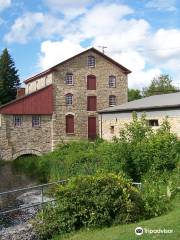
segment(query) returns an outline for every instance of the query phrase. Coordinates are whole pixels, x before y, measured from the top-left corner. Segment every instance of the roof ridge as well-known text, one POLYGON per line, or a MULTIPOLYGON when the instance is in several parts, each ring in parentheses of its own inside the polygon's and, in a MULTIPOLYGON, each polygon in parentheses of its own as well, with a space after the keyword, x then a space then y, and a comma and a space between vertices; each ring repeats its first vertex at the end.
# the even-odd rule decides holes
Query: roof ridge
POLYGON ((38 77, 46 75, 47 73, 51 73, 51 72, 56 70, 56 67, 62 64, 63 64, 68 61, 72 60, 72 59, 81 55, 87 52, 93 50, 91 51, 95 51, 98 54, 102 56, 113 63, 114 64, 115 64, 125 71, 127 74, 131 73, 131 71, 113 59, 107 55, 105 54, 93 47, 86 49, 83 51, 77 54, 72 56, 73 57, 68 58, 57 64, 31 77, 26 79, 24 82, 24 83, 28 83, 38 78, 38 77))

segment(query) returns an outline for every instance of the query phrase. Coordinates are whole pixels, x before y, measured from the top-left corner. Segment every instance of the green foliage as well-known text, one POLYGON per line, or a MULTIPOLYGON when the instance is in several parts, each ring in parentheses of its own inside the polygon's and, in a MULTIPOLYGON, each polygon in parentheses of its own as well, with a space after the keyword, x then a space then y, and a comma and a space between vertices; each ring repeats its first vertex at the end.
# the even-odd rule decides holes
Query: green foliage
POLYGON ((178 91, 178 89, 174 86, 173 86, 171 77, 170 76, 166 74, 162 74, 162 75, 155 77, 152 81, 149 87, 144 88, 143 91, 143 96, 146 97, 154 95, 161 94, 169 93, 178 91))
POLYGON ((38 217, 35 224, 35 228, 40 239, 47 239, 56 234, 62 234, 77 230, 86 227, 95 227, 110 226, 114 224, 134 222, 142 218, 144 210, 143 203, 140 192, 134 187, 132 185, 131 181, 127 179, 122 175, 106 174, 98 174, 93 176, 84 176, 74 178, 66 185, 57 188, 55 195, 57 199, 56 205, 47 207, 43 211, 38 217), (41 220, 43 216, 43 222, 41 220))
POLYGON ((144 212, 146 218, 151 218, 157 216, 159 216, 165 213, 169 210, 171 209, 171 200, 167 193, 168 179, 170 178, 170 174, 166 172, 163 173, 153 169, 150 170, 150 171, 143 176, 142 183, 143 188, 142 191, 142 197, 145 204, 144 206, 145 210, 144 212))
POLYGON ((24 173, 28 175, 36 177, 39 182, 47 182, 49 177, 50 171, 50 164, 51 164, 49 160, 43 157, 39 157, 32 155, 27 155, 18 158, 12 162, 12 164, 13 170, 19 173, 24 173))
POLYGON ((101 141, 97 141, 93 143, 85 141, 70 142, 66 144, 62 144, 53 152, 38 158, 33 159, 19 159, 15 161, 22 170, 29 171, 29 173, 34 173, 41 178, 42 181, 65 179, 75 176, 84 175, 92 175, 98 172, 108 173, 112 172, 117 174, 122 172, 133 179, 135 181, 141 181, 142 176, 146 173, 153 167, 154 169, 162 172, 167 170, 172 171, 176 166, 179 160, 180 148, 180 144, 175 135, 170 132, 169 124, 167 119, 165 119, 161 127, 154 131, 147 125, 147 121, 144 114, 139 120, 134 112, 133 117, 133 121, 125 126, 125 127, 121 132, 119 138, 115 138, 113 142, 101 141))
POLYGON ((0 57, 0 103, 3 104, 4 104, 16 98, 16 90, 18 86, 19 88, 20 82, 18 74, 18 70, 16 70, 14 62, 9 53, 7 49, 4 49, 1 56, 0 57))
POLYGON ((141 93, 139 89, 128 89, 128 101, 132 101, 135 100, 143 98, 142 97, 141 93))
POLYGON ((175 168, 179 160, 179 142, 176 136, 170 132, 170 127, 166 118, 158 130, 154 131, 147 125, 146 117, 143 115, 139 120, 134 112, 132 123, 126 124, 126 128, 121 131, 119 139, 114 140, 120 145, 123 150, 121 155, 121 160, 125 163, 123 170, 131 177, 136 181, 141 181, 141 177, 153 167, 154 169, 162 172, 166 170, 170 171, 175 168))

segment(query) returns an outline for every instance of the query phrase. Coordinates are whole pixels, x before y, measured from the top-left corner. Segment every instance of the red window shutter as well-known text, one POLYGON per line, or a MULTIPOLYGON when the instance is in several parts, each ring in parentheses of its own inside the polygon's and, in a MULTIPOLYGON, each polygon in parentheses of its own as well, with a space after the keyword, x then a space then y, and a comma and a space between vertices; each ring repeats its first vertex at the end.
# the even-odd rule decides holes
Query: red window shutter
POLYGON ((74 133, 74 116, 72 115, 67 115, 66 118, 66 133, 74 133))
POLYGON ((88 96, 87 99, 87 110, 90 111, 96 111, 96 107, 97 103, 96 105, 97 100, 96 102, 96 96, 88 96))
POLYGON ((96 90, 96 77, 94 75, 91 75, 87 76, 87 90, 96 90))

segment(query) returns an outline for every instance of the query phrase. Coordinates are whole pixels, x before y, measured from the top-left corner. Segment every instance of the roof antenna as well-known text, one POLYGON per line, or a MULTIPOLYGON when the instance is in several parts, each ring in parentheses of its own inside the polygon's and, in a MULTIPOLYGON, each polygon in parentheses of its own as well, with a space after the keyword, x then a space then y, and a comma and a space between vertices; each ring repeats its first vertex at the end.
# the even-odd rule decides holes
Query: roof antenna
POLYGON ((102 49, 103 54, 105 54, 105 49, 108 47, 104 46, 97 46, 102 49))

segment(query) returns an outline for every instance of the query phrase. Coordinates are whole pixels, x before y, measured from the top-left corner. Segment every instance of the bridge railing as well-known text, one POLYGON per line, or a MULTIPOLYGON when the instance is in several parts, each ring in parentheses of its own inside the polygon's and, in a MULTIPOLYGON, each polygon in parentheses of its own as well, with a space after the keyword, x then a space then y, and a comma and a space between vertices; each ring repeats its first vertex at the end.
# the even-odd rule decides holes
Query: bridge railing
POLYGON ((15 207, 10 206, 4 209, 0 209, 0 215, 2 215, 17 211, 19 211, 30 208, 40 206, 40 205, 49 203, 55 201, 55 199, 50 198, 50 200, 46 200, 45 197, 45 189, 49 188, 51 186, 56 185, 63 184, 67 183, 68 180, 59 180, 59 181, 43 184, 30 187, 28 187, 20 188, 3 192, 0 193, 0 198, 2 198, 6 196, 10 196, 11 195, 16 194, 16 195, 23 192, 28 192, 34 190, 40 190, 40 193, 41 197, 39 202, 30 204, 20 204, 19 206, 15 207))
MULTIPOLYGON (((45 199, 45 188, 49 188, 51 186, 55 185, 64 184, 68 182, 68 180, 59 180, 59 181, 43 184, 35 186, 30 187, 20 188, 3 192, 0 193, 0 198, 6 196, 6 195, 17 194, 23 192, 27 192, 33 190, 39 190, 41 191, 40 195, 41 195, 40 201, 35 203, 25 204, 21 204, 18 206, 14 207, 10 206, 10 207, 4 209, 0 209, 0 216, 10 213, 18 211, 20 211, 31 208, 40 206, 44 204, 51 203, 57 200, 53 198, 49 198, 49 200, 45 199)), ((138 182, 132 182, 133 185, 141 190, 142 186, 142 184, 138 182)))

